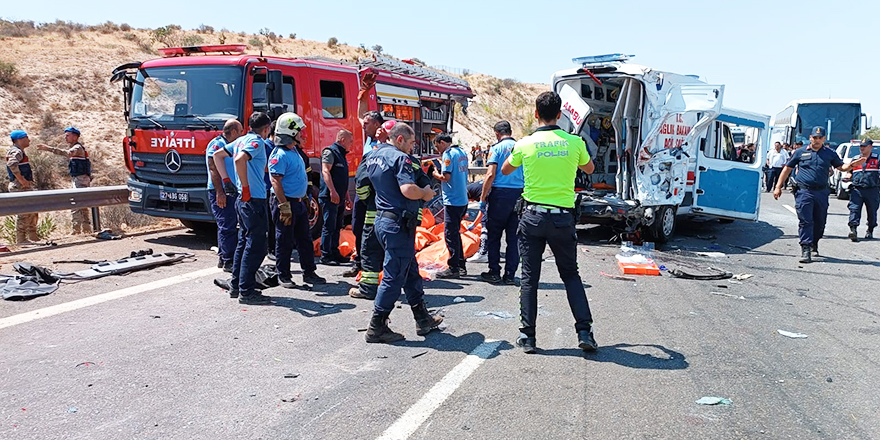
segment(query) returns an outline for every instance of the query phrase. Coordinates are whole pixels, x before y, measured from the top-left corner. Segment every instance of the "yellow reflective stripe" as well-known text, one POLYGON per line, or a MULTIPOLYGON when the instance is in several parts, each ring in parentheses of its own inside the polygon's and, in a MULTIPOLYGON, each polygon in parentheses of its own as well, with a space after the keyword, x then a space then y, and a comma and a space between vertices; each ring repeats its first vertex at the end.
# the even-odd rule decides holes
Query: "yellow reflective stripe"
POLYGON ((420 223, 423 217, 423 208, 419 208, 417 220, 418 220, 420 223))
POLYGON ((376 211, 367 211, 365 217, 365 224, 370 225, 374 224, 376 216, 376 211))
POLYGON ((361 277, 360 282, 365 284, 374 285, 379 285, 379 272, 371 272, 361 271, 361 277))
POLYGON ((369 186, 361 186, 363 187, 358 187, 356 190, 357 195, 363 199, 364 199, 370 196, 371 192, 371 190, 369 186))

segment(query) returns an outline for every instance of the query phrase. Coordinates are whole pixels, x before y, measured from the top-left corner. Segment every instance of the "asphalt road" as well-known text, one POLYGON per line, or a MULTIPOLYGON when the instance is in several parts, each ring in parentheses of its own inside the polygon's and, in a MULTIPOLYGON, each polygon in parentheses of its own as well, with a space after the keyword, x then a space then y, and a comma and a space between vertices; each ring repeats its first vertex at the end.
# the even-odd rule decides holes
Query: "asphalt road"
POLYGON ((545 262, 539 302, 538 355, 526 355, 513 346, 518 326, 518 288, 490 286, 475 280, 484 266, 470 263, 468 280, 427 282, 427 304, 445 316, 446 330, 418 338, 407 305, 393 313, 391 326, 407 335, 407 340, 392 346, 366 344, 363 339, 372 304, 346 296, 351 280, 338 277, 343 268, 318 268, 332 283, 315 291, 274 289, 265 292, 277 299, 272 306, 241 306, 211 284, 217 273, 207 239, 179 229, 108 243, 89 243, 4 257, 2 261, 120 257, 141 248, 195 252, 198 260, 122 276, 65 285, 55 294, 23 303, 0 303, 0 439, 369 439, 698 438, 837 439, 880 438, 880 299, 880 240, 853 244, 846 239, 846 203, 832 199, 826 238, 819 247, 823 256, 810 266, 797 263, 797 222, 790 193, 777 202, 765 194, 758 223, 680 222, 678 238, 655 254, 659 263, 671 268, 684 264, 755 275, 745 281, 693 281, 667 277, 636 277, 634 282, 601 277, 600 272, 617 273, 614 256, 618 251, 600 228, 580 233, 579 262, 594 316, 598 353, 585 355, 577 347, 572 318, 552 259, 545 262), (702 406, 694 402, 707 395, 731 399, 732 405, 702 406), (806 334, 804 340, 781 336, 777 329, 806 334), (95 299, 93 304, 74 303, 85 298, 95 299))

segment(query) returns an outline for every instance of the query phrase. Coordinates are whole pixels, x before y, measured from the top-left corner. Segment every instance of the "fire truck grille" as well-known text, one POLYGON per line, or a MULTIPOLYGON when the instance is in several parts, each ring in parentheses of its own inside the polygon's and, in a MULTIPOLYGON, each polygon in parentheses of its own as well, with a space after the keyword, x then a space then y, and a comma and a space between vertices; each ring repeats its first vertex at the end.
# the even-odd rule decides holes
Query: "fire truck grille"
POLYGON ((174 187, 204 187, 207 183, 207 170, 204 155, 188 154, 180 154, 180 169, 175 174, 165 165, 165 153, 139 153, 133 152, 131 156, 132 161, 135 165, 135 176, 140 181, 174 187), (137 165, 143 163, 142 167, 137 165))

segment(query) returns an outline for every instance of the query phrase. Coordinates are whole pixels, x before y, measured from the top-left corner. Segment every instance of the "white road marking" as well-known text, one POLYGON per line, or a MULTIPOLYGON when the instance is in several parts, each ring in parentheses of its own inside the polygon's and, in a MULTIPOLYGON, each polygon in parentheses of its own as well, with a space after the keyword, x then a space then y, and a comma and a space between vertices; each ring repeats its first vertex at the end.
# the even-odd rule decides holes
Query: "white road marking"
POLYGON ((23 313, 0 319, 0 329, 9 327, 64 313, 124 297, 177 284, 220 272, 220 268, 212 267, 172 277, 93 296, 23 313))
POLYGON ((436 384, 418 401, 412 406, 376 440, 405 440, 417 430, 432 414, 497 348, 501 341, 486 341, 475 349, 463 360, 436 384))
POLYGON ((797 212, 795 208, 786 204, 782 206, 786 207, 785 208, 794 214, 797 215, 797 212))

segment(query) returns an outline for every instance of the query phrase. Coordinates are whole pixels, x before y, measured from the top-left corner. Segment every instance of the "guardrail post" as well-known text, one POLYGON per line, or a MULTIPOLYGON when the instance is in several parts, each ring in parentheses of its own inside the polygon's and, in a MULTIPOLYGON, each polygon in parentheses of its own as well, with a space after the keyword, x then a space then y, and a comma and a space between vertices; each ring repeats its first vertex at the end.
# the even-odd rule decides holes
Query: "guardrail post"
POLYGON ((100 208, 98 207, 92 207, 91 210, 92 215, 93 231, 96 233, 101 231, 100 208))

